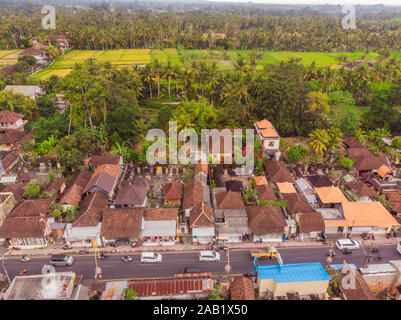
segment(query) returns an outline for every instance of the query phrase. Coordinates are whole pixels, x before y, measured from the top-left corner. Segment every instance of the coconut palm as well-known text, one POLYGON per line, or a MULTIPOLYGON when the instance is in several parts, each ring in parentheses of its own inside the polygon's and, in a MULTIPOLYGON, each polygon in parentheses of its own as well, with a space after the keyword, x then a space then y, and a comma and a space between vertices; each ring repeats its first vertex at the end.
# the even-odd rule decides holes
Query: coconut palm
POLYGON ((326 151, 330 141, 330 137, 326 130, 322 129, 316 129, 309 134, 308 143, 312 150, 316 155, 320 157, 323 156, 326 151))

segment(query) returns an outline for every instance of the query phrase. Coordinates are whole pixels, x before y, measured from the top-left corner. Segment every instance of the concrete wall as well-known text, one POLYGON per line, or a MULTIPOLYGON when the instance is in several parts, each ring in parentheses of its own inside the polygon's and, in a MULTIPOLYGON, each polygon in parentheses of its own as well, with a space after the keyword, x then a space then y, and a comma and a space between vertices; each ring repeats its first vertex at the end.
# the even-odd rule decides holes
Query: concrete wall
POLYGON ((280 296, 289 293, 297 292, 301 295, 316 294, 322 294, 326 293, 329 284, 329 280, 303 282, 301 282, 276 283, 274 279, 261 279, 260 280, 258 276, 258 286, 260 293, 268 290, 273 292, 275 296, 280 296))

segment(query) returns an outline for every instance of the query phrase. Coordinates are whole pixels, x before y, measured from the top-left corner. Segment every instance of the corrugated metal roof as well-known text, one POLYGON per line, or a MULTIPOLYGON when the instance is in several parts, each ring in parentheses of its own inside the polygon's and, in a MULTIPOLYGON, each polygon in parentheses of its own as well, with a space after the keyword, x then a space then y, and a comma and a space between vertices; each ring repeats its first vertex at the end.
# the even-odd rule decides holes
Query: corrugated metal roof
POLYGON ((257 271, 260 279, 274 279, 278 283, 301 282, 317 281, 332 280, 328 274, 321 264, 317 262, 313 262, 311 263, 288 264, 278 265, 270 265, 258 266, 257 271))

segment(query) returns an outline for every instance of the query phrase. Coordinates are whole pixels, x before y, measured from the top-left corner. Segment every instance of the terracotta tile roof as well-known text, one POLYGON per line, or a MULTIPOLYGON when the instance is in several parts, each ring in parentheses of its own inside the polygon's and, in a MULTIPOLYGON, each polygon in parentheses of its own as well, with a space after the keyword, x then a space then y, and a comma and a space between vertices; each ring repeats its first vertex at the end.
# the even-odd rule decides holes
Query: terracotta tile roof
POLYGON ((270 201, 276 200, 275 192, 273 190, 268 184, 264 184, 262 185, 255 185, 254 188, 258 193, 259 195, 259 200, 270 201))
POLYGON ((92 177, 94 177, 103 172, 107 173, 108 174, 113 177, 117 178, 121 169, 121 166, 119 165, 107 164, 104 164, 97 166, 92 175, 92 177))
POLYGON ((334 185, 326 175, 316 175, 314 176, 308 176, 307 178, 309 182, 314 186, 312 187, 329 187, 334 185))
POLYGON ((310 212, 312 211, 312 209, 306 198, 302 195, 298 193, 293 193, 289 194, 283 194, 284 199, 288 202, 287 203, 286 209, 289 213, 310 212))
POLYGON ((325 204, 348 202, 348 200, 344 195, 341 190, 337 187, 331 186, 332 187, 327 187, 315 188, 315 190, 321 202, 325 204))
POLYGON ((30 55, 44 55, 47 53, 43 51, 38 49, 35 49, 31 47, 32 48, 28 48, 18 54, 19 56, 30 55))
POLYGON ((120 156, 116 155, 117 156, 105 155, 95 155, 93 156, 92 156, 90 161, 94 167, 97 167, 101 165, 107 164, 118 165, 120 162, 120 156))
POLYGON ((0 122, 7 123, 14 123, 20 119, 21 119, 26 116, 24 115, 26 114, 17 113, 10 111, 6 110, 2 110, 1 112, 0 110, 0 122))
POLYGON ((391 211, 392 211, 396 213, 401 213, 401 191, 396 191, 384 192, 383 190, 383 193, 390 202, 391 202, 392 206, 391 211))
POLYGON ((287 225, 282 211, 281 207, 277 206, 247 206, 245 209, 248 215, 248 225, 254 234, 260 234, 267 233, 265 234, 279 233, 283 233, 286 226, 287 225))
POLYGON ((132 281, 128 282, 128 287, 133 289, 140 296, 146 296, 175 295, 191 293, 199 293, 212 292, 214 285, 214 281, 211 279, 200 278, 200 279, 195 278, 185 279, 175 278, 171 279, 146 280, 132 281))
POLYGON ((3 156, 1 160, 3 167, 5 171, 6 172, 12 169, 19 160, 21 158, 16 150, 13 150, 3 156))
POLYGON ((1 190, 0 192, 12 192, 16 201, 20 201, 23 199, 24 191, 25 184, 8 184, 10 185, 5 185, 1 190))
POLYGON ((147 221, 158 221, 177 220, 178 216, 178 208, 145 208, 144 213, 144 219, 147 221))
POLYGON ((127 206, 134 205, 132 206, 138 205, 142 205, 147 197, 148 185, 144 185, 141 180, 136 180, 130 185, 120 185, 115 202, 116 205, 129 205, 127 206))
POLYGON ((281 183, 277 182, 276 184, 278 188, 281 193, 295 193, 297 192, 292 183, 286 182, 281 183))
POLYGON ((188 183, 184 185, 183 190, 183 194, 182 209, 185 210, 191 208, 196 205, 202 203, 203 199, 204 201, 203 187, 201 183, 195 180, 193 181, 188 183))
POLYGON ((265 164, 265 168, 268 175, 270 181, 275 182, 294 182, 294 178, 293 178, 283 162, 279 161, 271 160, 267 160, 265 164))
POLYGON ((91 177, 91 173, 87 170, 83 170, 74 176, 60 200, 59 202, 62 206, 64 204, 73 205, 77 206, 79 203, 81 199, 83 191, 85 187, 89 181, 91 177))
POLYGON ((239 192, 225 191, 227 192, 220 192, 215 194, 216 202, 217 206, 216 210, 244 209, 245 207, 242 196, 243 195, 239 192))
POLYGON ((383 165, 388 165, 388 162, 387 157, 383 156, 376 156, 372 157, 368 157, 370 158, 364 157, 360 157, 355 159, 354 166, 357 170, 361 171, 362 170, 377 170, 383 165))
POLYGON ((262 136, 265 138, 278 138, 280 137, 272 124, 268 120, 264 119, 256 123, 256 124, 260 131, 262 136))
POLYGON ((0 143, 5 144, 16 144, 16 142, 25 136, 25 132, 23 130, 15 129, 8 129, 5 134, 0 135, 0 143))
POLYGON ((225 186, 227 191, 239 192, 243 192, 244 189, 242 181, 236 180, 230 180, 225 182, 225 186))
POLYGON ((41 238, 45 236, 46 224, 46 218, 40 217, 18 217, 16 218, 6 218, 0 228, 0 238, 10 239, 13 238, 41 238))
POLYGON ((167 183, 164 187, 164 198, 168 200, 172 200, 181 199, 182 195, 183 184, 182 184, 178 182, 169 182, 171 183, 167 183))
POLYGON ((103 210, 107 208, 108 204, 108 196, 98 191, 96 191, 85 197, 80 206, 79 212, 72 225, 74 227, 96 226, 101 222, 103 210))
POLYGON ((47 187, 44 191, 51 194, 59 192, 60 189, 65 182, 64 179, 54 179, 47 187))
POLYGON ((140 236, 143 216, 144 208, 125 208, 123 209, 106 209, 103 211, 103 215, 101 231, 101 235, 107 239, 135 238, 140 236))
POLYGON ((31 200, 25 200, 19 205, 13 209, 10 213, 10 217, 14 218, 17 217, 43 217, 47 215, 49 207, 51 206, 54 201, 54 199, 35 199, 31 200))
POLYGON ((364 147, 360 147, 362 148, 350 148, 348 151, 348 157, 352 159, 360 158, 362 157, 366 157, 371 158, 369 157, 374 157, 374 154, 366 148, 364 147))
POLYGON ((377 172, 379 176, 380 175, 383 178, 387 175, 389 174, 392 175, 392 171, 388 166, 384 165, 382 165, 378 170, 377 172))
POLYGON ((325 231, 325 227, 324 220, 320 212, 305 212, 299 215, 299 223, 300 233, 320 232, 324 232, 325 231))
MULTIPOLYGON (((362 276, 358 270, 355 270, 355 287, 353 288, 348 288, 349 286, 348 285, 345 289, 342 285, 341 288, 343 292, 343 293, 346 300, 377 300, 375 294, 370 290, 369 286, 362 276)), ((344 276, 340 271, 339 276, 340 274, 340 279, 339 284, 341 285, 342 283, 342 277, 344 276)))
POLYGON ((363 227, 370 226, 375 227, 386 228, 395 226, 399 226, 399 224, 392 216, 383 206, 380 202, 343 202, 342 204, 345 220, 325 220, 325 226, 348 226, 363 227))
POLYGON ((268 182, 265 176, 257 176, 253 179, 255 180, 255 185, 261 185, 268 184, 268 182))
POLYGON ((370 188, 362 182, 352 182, 347 184, 347 186, 353 190, 361 197, 376 197, 378 196, 376 192, 372 189, 370 188))
POLYGON ((247 277, 241 276, 239 277, 235 277, 233 282, 230 288, 231 296, 231 300, 255 300, 255 293, 254 288, 253 281, 251 277, 247 277))
POLYGON ((344 143, 345 144, 350 148, 365 148, 360 141, 359 141, 355 138, 351 136, 346 136, 342 138, 344 143))
POLYGON ((210 206, 202 202, 202 203, 195 206, 190 212, 190 222, 189 224, 190 228, 195 227, 193 226, 200 227, 208 227, 213 226, 214 221, 213 214, 213 208, 210 206))

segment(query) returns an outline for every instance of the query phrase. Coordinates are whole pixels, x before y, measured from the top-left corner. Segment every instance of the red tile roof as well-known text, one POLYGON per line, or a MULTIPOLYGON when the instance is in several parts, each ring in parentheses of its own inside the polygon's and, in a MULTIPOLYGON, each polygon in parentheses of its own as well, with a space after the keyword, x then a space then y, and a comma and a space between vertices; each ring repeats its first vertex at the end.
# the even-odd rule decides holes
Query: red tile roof
POLYGON ((267 160, 265 164, 265 168, 269 178, 269 181, 276 182, 294 182, 294 179, 288 170, 283 162, 279 161, 271 160, 267 160))
POLYGON ((213 226, 214 221, 213 214, 213 208, 207 204, 206 204, 202 202, 202 203, 195 206, 190 212, 190 222, 189 224, 190 228, 194 227, 209 227, 213 226))
POLYGON ((181 183, 177 182, 169 182, 171 183, 167 183, 164 187, 164 198, 167 200, 175 200, 179 199, 180 200, 182 196, 182 192, 183 186, 181 183))
POLYGON ((189 209, 200 203, 204 200, 203 188, 202 184, 198 181, 194 180, 194 181, 188 183, 184 185, 183 190, 183 194, 182 209, 184 210, 189 209))
POLYGON ((10 239, 11 238, 27 238, 25 237, 34 238, 40 238, 45 236, 46 224, 46 218, 40 217, 21 217, 11 218, 11 217, 5 219, 0 229, 0 238, 10 239))
POLYGON ((148 221, 160 221, 173 220, 177 220, 178 216, 178 208, 145 208, 144 213, 144 219, 148 221))
POLYGON ((10 217, 14 218, 17 217, 42 217, 46 216, 48 212, 50 207, 54 201, 54 199, 34 199, 32 200, 26 200, 16 207, 10 212, 10 217))
POLYGON ((82 202, 80 207, 78 216, 74 220, 72 226, 74 227, 97 226, 100 222, 102 218, 103 210, 107 208, 108 196, 103 193, 99 191, 95 191, 86 197, 82 202))
POLYGON ((0 122, 9 123, 14 123, 20 119, 21 119, 26 116, 24 115, 26 114, 17 113, 10 111, 6 110, 2 110, 1 112, 0 110, 0 122))
POLYGON ((235 277, 230 289, 231 295, 231 300, 255 300, 255 294, 253 281, 251 277, 250 277, 238 276, 240 277, 235 277))
POLYGON ((82 194, 85 187, 89 181, 91 176, 91 173, 87 170, 82 170, 77 174, 73 177, 62 197, 59 202, 62 206, 64 204, 73 205, 77 206, 81 200, 82 194))
POLYGON ((283 233, 285 228, 287 225, 281 207, 277 206, 248 206, 245 208, 248 215, 248 224, 250 228, 254 234, 261 234, 265 233, 269 234, 276 233, 283 233))
POLYGON ((103 212, 103 217, 101 231, 101 235, 107 239, 135 238, 140 236, 143 216, 144 208, 125 208, 123 209, 105 209, 103 212))
POLYGON ((239 192, 225 191, 227 192, 220 192, 215 194, 216 202, 217 206, 217 210, 226 210, 234 209, 232 210, 240 209, 244 209, 245 207, 242 196, 243 195, 239 192))
POLYGON ((323 218, 320 212, 305 212, 299 215, 299 223, 300 233, 320 232, 324 232, 325 230, 325 226, 323 218))

